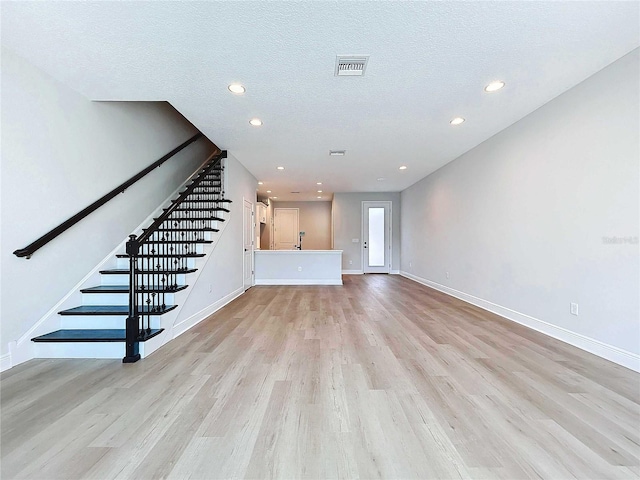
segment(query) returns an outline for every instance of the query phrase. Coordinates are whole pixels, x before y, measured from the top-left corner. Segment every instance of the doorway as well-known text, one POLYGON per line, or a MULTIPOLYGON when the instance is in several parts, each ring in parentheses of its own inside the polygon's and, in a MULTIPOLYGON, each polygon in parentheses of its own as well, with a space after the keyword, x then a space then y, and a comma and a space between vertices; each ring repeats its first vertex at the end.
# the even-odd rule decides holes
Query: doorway
POLYGON ((299 224, 299 208, 274 208, 274 250, 290 250, 298 248, 299 224))
POLYGON ((362 201, 362 264, 364 273, 390 273, 391 267, 391 201, 362 201))
POLYGON ((243 255, 243 282, 245 291, 251 287, 253 283, 253 246, 254 224, 254 216, 253 203, 244 198, 243 199, 243 246, 244 250, 243 255))

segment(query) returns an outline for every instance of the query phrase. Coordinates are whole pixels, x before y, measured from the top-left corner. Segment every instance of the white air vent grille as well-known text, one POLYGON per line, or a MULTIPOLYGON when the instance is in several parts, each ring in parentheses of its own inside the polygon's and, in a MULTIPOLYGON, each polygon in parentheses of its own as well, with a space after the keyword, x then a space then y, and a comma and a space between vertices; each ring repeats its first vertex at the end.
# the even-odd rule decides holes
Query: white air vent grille
POLYGON ((365 72, 369 57, 370 56, 354 56, 337 56, 335 74, 337 76, 363 76, 365 72))

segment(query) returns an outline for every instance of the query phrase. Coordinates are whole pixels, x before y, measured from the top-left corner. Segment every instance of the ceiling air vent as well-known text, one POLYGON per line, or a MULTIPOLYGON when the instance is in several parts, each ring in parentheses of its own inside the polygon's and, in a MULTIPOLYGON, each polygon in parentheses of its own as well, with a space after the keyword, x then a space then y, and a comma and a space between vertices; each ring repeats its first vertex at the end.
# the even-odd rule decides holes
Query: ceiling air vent
POLYGON ((368 62, 369 56, 354 56, 356 55, 342 56, 336 56, 336 63, 335 76, 363 76, 368 62))

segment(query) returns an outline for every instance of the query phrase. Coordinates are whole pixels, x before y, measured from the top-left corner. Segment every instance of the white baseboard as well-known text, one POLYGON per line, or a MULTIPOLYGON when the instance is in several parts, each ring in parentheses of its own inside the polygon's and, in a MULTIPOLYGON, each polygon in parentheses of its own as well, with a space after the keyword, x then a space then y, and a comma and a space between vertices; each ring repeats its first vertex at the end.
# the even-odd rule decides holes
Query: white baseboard
POLYGON ((289 286, 300 285, 343 285, 341 278, 339 279, 255 279, 255 285, 285 285, 289 286))
POLYGON ((0 372, 7 370, 12 367, 11 361, 11 357, 10 353, 7 353, 1 356, 0 357, 0 372))
POLYGON ((400 273, 400 271, 398 270, 392 270, 391 269, 390 274, 395 275, 401 274, 400 273))
POLYGON ((184 333, 235 299, 244 293, 244 288, 241 287, 212 304, 173 326, 173 339, 184 333))
POLYGON ((549 336, 635 371, 640 373, 640 355, 635 354, 583 335, 549 323, 522 313, 440 284, 417 276, 401 270, 400 275, 424 285, 452 296, 471 304, 549 336))

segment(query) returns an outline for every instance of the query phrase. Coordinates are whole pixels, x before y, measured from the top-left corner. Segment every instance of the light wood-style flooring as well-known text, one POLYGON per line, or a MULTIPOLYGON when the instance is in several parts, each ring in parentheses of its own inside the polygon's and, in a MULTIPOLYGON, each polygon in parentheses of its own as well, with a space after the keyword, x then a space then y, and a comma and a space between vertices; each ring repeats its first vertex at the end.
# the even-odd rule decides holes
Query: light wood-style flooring
POLYGON ((396 275, 344 276, 344 287, 256 287, 148 358, 130 366, 107 360, 33 360, 1 374, 1 478, 75 479, 236 478, 324 479, 585 478, 631 479, 640 477, 640 375, 396 275))

